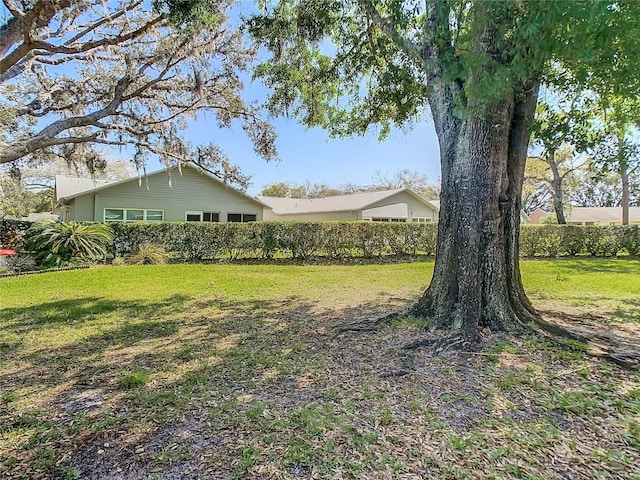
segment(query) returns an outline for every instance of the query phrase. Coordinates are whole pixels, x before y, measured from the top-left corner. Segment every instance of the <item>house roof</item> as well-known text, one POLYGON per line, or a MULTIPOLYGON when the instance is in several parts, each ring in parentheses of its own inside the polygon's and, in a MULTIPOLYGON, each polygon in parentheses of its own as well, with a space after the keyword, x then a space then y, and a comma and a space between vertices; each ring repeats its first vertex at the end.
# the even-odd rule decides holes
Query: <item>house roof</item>
POLYGON ((55 182, 56 202, 63 198, 74 198, 78 193, 87 192, 93 189, 117 182, 113 180, 104 180, 62 175, 56 175, 55 182))
MULTIPOLYGON (((590 222, 607 222, 611 223, 616 222, 621 222, 622 218, 622 207, 569 207, 565 213, 567 222, 575 223, 590 222)), ((640 207, 629 207, 629 220, 632 222, 640 222, 640 207)))
POLYGON ((281 215, 302 214, 330 212, 362 210, 378 202, 386 199, 402 192, 406 192, 420 201, 437 211, 439 209, 430 202, 424 199, 409 189, 401 189, 369 192, 346 195, 332 196, 310 199, 284 198, 280 197, 258 196, 257 198, 273 209, 274 213, 281 215))
MULTIPOLYGON (((130 182, 138 182, 142 177, 138 176, 118 181, 100 180, 96 180, 84 178, 60 176, 56 176, 56 206, 74 198, 106 189, 117 185, 121 185, 130 182), (61 191, 58 183, 60 177, 62 189, 61 191)), ((252 197, 241 191, 227 184, 214 175, 192 164, 184 164, 180 167, 176 166, 153 171, 145 175, 149 177, 169 172, 181 168, 190 168, 231 190, 248 199, 267 207, 270 206, 255 197, 252 197)))

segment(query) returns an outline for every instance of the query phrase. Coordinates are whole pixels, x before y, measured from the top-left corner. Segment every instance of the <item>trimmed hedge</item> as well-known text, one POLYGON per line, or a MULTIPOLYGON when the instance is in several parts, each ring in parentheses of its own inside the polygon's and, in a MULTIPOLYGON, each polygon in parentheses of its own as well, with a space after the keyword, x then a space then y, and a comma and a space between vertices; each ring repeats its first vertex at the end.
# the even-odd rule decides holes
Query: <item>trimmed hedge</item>
POLYGON ((436 224, 385 223, 371 222, 264 222, 242 223, 113 223, 114 243, 112 252, 113 256, 124 256, 135 250, 140 243, 149 242, 161 244, 173 258, 188 260, 201 260, 255 258, 269 259, 275 256, 297 259, 308 259, 312 257, 327 257, 333 259, 360 257, 377 257, 385 255, 434 255, 437 230, 436 224))
POLYGON ((611 257, 621 254, 640 255, 640 225, 622 226, 585 226, 563 225, 523 225, 521 229, 520 242, 520 255, 526 257, 548 257, 586 255, 601 257, 611 257))
MULTIPOLYGON (((142 243, 149 242, 162 245, 171 257, 179 260, 254 259, 270 259, 276 257, 307 259, 314 257, 326 257, 332 259, 367 257, 378 257, 386 255, 434 255, 437 235, 437 224, 369 222, 265 222, 243 223, 131 223, 111 223, 114 233, 114 243, 110 249, 111 257, 122 257, 132 252, 142 243)), ((586 255, 602 257, 628 254, 640 256, 640 226, 576 226, 554 225, 522 225, 520 240, 520 252, 523 257, 548 257, 586 255)), ((0 223, 0 241, 3 246, 19 246, 14 243, 32 223, 2 219, 0 223)))
MULTIPOLYGON (((256 258, 270 259, 276 256, 305 260, 314 257, 324 257, 335 259, 365 257, 371 258, 386 255, 434 255, 437 235, 437 224, 365 222, 257 222, 253 223, 176 223, 149 224, 133 223, 113 224, 115 233, 114 256, 125 256, 143 242, 153 242, 161 244, 171 256, 178 259, 193 260, 256 258)), ((640 229, 639 225, 627 226, 574 226, 552 225, 522 225, 519 248, 523 257, 548 257, 586 255, 605 257, 622 254, 640 255, 640 229)))

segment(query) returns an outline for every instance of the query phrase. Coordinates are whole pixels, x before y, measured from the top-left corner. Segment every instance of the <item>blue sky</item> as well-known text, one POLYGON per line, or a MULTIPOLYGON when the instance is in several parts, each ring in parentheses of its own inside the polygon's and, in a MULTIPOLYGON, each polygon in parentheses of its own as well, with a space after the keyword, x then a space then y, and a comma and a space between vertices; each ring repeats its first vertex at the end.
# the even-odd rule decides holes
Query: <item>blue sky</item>
MULTIPOLYGON (((265 184, 279 182, 310 183, 325 183, 336 187, 346 183, 369 184, 377 171, 392 173, 399 169, 416 170, 427 176, 430 183, 437 184, 440 176, 439 150, 432 121, 418 124, 409 132, 394 130, 387 141, 379 143, 375 131, 366 136, 349 139, 330 139, 325 131, 320 129, 307 130, 292 119, 277 118, 272 120, 278 134, 277 145, 281 161, 267 163, 255 155, 252 146, 239 124, 231 130, 218 129, 213 115, 201 115, 184 134, 193 144, 214 142, 218 143, 232 161, 240 165, 246 174, 252 175, 252 183, 248 193, 256 195, 265 184)), ((148 164, 148 170, 154 170, 160 167, 159 162, 148 164)))

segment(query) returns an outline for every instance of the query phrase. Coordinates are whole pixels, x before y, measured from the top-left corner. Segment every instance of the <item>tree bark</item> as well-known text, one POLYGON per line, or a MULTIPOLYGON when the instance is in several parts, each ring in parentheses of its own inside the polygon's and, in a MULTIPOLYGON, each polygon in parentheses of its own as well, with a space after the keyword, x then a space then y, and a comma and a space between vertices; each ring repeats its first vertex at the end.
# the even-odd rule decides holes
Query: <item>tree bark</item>
POLYGON ((558 224, 566 224, 566 219, 564 213, 562 182, 563 179, 559 172, 558 165, 556 161, 555 150, 548 151, 548 157, 544 161, 549 165, 552 174, 551 181, 553 206, 555 211, 558 224))
POLYGON ((622 192, 621 204, 622 210, 622 225, 629 225, 629 212, 630 196, 629 177, 628 164, 626 156, 625 142, 623 132, 618 132, 618 168, 621 180, 622 192))
POLYGON ((39 0, 32 5, 29 10, 19 13, 15 12, 16 16, 8 19, 6 23, 0 26, 0 72, 3 73, 32 50, 29 45, 31 38, 34 29, 41 28, 49 24, 52 18, 60 11, 74 4, 72 0, 39 0), (9 60, 6 56, 11 49, 23 39, 23 44, 15 50, 20 50, 20 55, 15 55, 9 60))
POLYGON ((629 217, 630 195, 629 174, 626 162, 621 162, 619 171, 621 179, 622 189, 622 196, 621 200, 622 212, 622 225, 629 225, 629 217))
POLYGON ((483 116, 469 116, 458 121, 442 122, 442 111, 451 112, 444 117, 452 117, 454 109, 440 103, 434 98, 432 105, 441 150, 442 188, 435 267, 432 283, 414 308, 414 313, 431 319, 431 330, 449 330, 472 341, 478 337, 478 327, 487 327, 493 330, 514 331, 523 329, 523 325, 536 318, 537 314, 524 293, 519 267, 519 243, 521 195, 529 136, 529 128, 534 115, 538 89, 536 84, 520 98, 511 98, 491 107, 483 116))

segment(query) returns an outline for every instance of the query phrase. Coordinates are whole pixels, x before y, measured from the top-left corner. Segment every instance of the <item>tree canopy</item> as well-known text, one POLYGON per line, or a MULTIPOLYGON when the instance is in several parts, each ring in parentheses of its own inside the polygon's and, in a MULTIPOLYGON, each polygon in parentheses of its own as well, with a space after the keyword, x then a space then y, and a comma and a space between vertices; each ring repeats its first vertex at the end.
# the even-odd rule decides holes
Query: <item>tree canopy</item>
POLYGON ((404 124, 419 120, 424 113, 429 95, 450 95, 460 116, 465 111, 479 112, 489 104, 513 92, 523 94, 533 81, 565 88, 576 88, 610 86, 613 91, 638 94, 637 65, 640 55, 633 46, 633 32, 637 31, 638 5, 634 2, 615 2, 459 1, 402 2, 363 0, 285 0, 266 4, 262 14, 250 19, 250 32, 272 52, 272 59, 257 69, 255 73, 274 89, 268 105, 274 113, 294 115, 305 124, 327 128, 334 135, 359 134, 377 123, 383 136, 392 124, 404 124), (477 36, 488 35, 487 26, 497 40, 492 52, 482 51, 485 40, 477 36), (629 79, 611 86, 611 78, 629 79))
MULTIPOLYGON (((0 28, 0 164, 17 161, 44 162, 63 157, 68 161, 90 163, 101 155, 94 150, 102 146, 127 149, 137 165, 142 166, 150 156, 158 156, 165 164, 192 161, 209 170, 241 184, 247 180, 235 170, 216 144, 195 146, 182 139, 181 132, 196 115, 211 111, 218 127, 228 127, 237 119, 253 143, 257 154, 268 160, 276 158, 274 129, 259 116, 259 108, 248 104, 241 97, 242 84, 239 74, 247 69, 257 52, 245 42, 241 33, 226 18, 233 1, 209 2, 208 22, 197 29, 180 28, 169 22, 162 2, 157 2, 158 9, 153 10, 147 1, 135 0, 101 1, 4 0, 4 4, 11 16, 0 28)), ((214 130, 207 141, 216 140, 214 130)))

